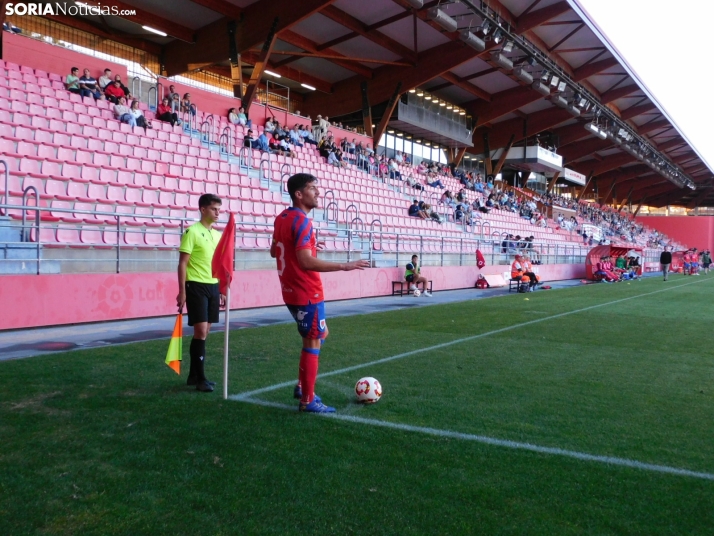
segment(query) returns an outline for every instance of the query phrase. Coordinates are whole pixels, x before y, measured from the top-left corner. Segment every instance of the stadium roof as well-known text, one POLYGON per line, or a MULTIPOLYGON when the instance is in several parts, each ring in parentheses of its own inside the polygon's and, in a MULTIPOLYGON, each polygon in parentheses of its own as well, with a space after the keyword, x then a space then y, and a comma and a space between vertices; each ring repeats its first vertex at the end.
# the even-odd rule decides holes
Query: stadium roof
POLYGON ((385 110, 400 81, 399 93, 417 87, 468 111, 474 117, 473 154, 481 154, 521 143, 539 133, 551 135, 566 166, 594 179, 589 187, 596 186, 601 198, 609 202, 616 191, 631 202, 657 206, 680 204, 691 206, 714 205, 714 172, 576 0, 487 0, 483 2, 432 0, 177 0, 169 3, 162 0, 111 0, 100 4, 138 10, 135 17, 50 17, 66 24, 88 26, 161 52, 168 76, 201 68, 229 75, 229 29, 235 20, 235 43, 243 63, 259 64, 264 45, 274 29, 274 37, 265 66, 303 96, 302 112, 343 118, 362 111, 362 82, 367 81, 369 103, 374 110, 385 110), (559 106, 531 87, 528 79, 498 65, 491 55, 496 50, 536 80, 547 74, 546 85, 554 75, 566 83, 559 106), (459 35, 465 29, 486 43, 483 52, 468 46, 459 35), (141 26, 148 26, 168 33, 166 38, 148 32, 141 26), (587 102, 576 117, 572 106, 587 102), (433 7, 453 20, 439 18, 433 7), (300 83, 311 85, 316 91, 306 90, 300 83), (455 21, 456 31, 445 29, 455 21), (484 22, 492 27, 484 34, 484 22), (589 122, 598 128, 585 130, 589 122))

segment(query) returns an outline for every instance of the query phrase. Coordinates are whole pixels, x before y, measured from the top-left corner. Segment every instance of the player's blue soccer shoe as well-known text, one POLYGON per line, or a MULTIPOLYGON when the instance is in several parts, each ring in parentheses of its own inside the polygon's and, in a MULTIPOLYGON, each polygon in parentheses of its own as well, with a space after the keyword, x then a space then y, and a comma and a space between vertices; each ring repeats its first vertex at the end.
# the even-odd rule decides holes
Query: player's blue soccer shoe
POLYGON ((307 404, 300 403, 298 408, 300 412, 323 413, 334 413, 336 412, 335 408, 324 405, 318 398, 316 395, 314 399, 311 403, 307 404))
MULTIPOLYGON (((302 397, 302 392, 301 387, 300 385, 296 385, 294 389, 294 398, 300 400, 302 397)), ((321 402, 321 398, 317 395, 315 393, 314 398, 314 400, 318 401, 316 402, 321 402)))

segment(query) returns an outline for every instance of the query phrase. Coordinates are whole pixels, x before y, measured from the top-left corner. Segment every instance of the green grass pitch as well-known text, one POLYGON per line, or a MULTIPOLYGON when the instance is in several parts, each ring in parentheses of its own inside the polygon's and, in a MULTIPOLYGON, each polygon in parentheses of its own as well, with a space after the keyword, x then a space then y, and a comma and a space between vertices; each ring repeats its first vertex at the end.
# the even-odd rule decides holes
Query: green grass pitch
MULTIPOLYGON (((297 413, 291 386, 267 390, 247 400, 223 400, 220 396, 222 333, 209 337, 207 371, 219 384, 213 394, 196 393, 163 364, 168 340, 60 354, 0 363, 0 535, 313 534, 558 534, 710 535, 714 533, 714 315, 714 275, 574 288, 330 319, 330 335, 321 352, 321 374, 365 363, 364 368, 318 378, 317 391, 326 403, 336 406, 340 420, 297 413), (356 405, 352 386, 362 375, 379 378, 385 393, 375 406, 356 405), (587 459, 472 440, 475 436, 595 456, 587 459), (690 475, 605 463, 604 456, 698 473, 690 475), (380 363, 368 363, 413 351, 410 355, 380 363), (418 351, 469 337, 466 341, 418 351)), ((229 393, 235 395, 295 380, 300 342, 294 324, 232 331, 229 393)), ((188 336, 184 345, 184 364, 187 368, 188 336)))

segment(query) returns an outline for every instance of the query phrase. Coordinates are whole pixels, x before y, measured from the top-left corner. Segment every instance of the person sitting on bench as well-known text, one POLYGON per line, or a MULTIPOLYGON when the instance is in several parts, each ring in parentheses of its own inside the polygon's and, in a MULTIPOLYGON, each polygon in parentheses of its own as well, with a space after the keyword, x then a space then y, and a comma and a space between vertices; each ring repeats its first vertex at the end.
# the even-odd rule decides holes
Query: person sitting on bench
POLYGON ((409 287, 412 291, 417 289, 419 283, 422 283, 424 290, 423 295, 427 297, 431 297, 431 295, 427 289, 428 280, 420 274, 420 267, 418 263, 418 255, 412 255, 411 262, 406 265, 405 280, 409 283, 409 287))
POLYGON ((520 255, 516 255, 511 267, 511 279, 518 281, 522 284, 527 286, 529 292, 532 291, 536 283, 535 277, 533 280, 529 275, 526 275, 523 263, 523 257, 520 255))

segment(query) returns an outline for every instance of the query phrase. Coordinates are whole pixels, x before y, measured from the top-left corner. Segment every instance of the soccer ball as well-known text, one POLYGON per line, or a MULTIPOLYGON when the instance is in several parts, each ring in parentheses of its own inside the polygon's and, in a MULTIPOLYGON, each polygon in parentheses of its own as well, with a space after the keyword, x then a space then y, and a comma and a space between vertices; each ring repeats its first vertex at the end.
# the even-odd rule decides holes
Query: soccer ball
POLYGON ((376 403, 381 398, 382 392, 382 387, 378 380, 372 377, 363 377, 355 384, 355 392, 359 402, 367 404, 376 403))
POLYGON ((420 297, 421 293, 422 292, 418 289, 414 289, 413 292, 414 297, 420 297))

